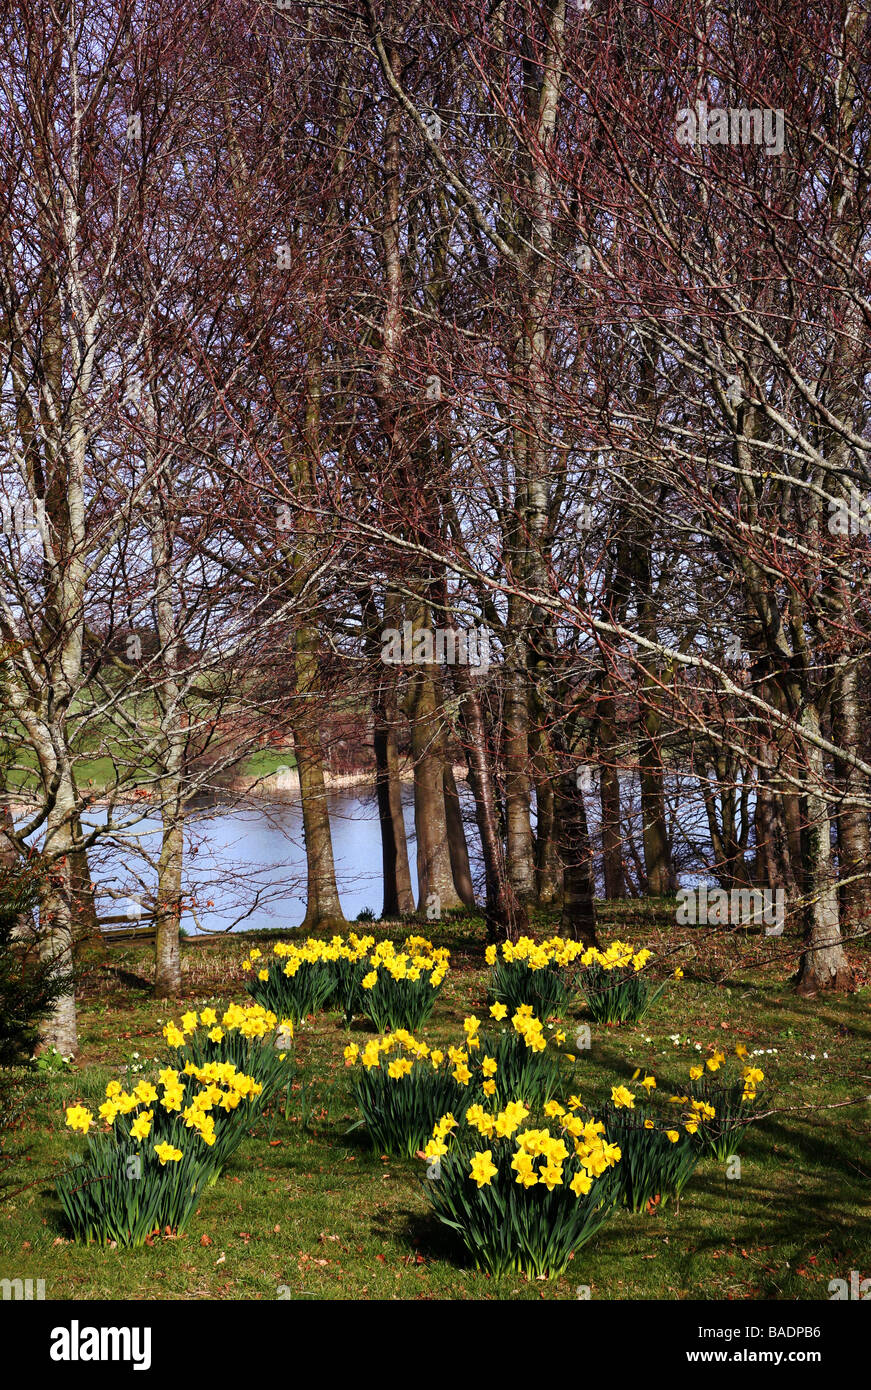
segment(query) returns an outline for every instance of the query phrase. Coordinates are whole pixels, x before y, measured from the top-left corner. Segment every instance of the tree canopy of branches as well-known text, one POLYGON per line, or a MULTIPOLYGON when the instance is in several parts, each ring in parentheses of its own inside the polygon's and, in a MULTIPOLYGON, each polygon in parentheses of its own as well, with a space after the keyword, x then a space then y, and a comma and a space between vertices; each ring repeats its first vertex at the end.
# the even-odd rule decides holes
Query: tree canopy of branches
MULTIPOLYGON (((871 918, 869 675, 869 13, 853 0, 746 4, 545 0, 311 3, 62 2, 4 9, 5 65, 0 87, 0 319, 4 526, 0 552, 5 732, 25 810, 2 830, 12 857, 39 835, 47 873, 39 905, 44 950, 71 970, 83 924, 94 920, 88 853, 157 812, 163 832, 154 870, 158 990, 177 993, 186 808, 265 738, 286 735, 299 773, 307 864, 307 929, 343 927, 327 797, 330 744, 349 728, 377 789, 386 916, 484 907, 489 938, 518 935, 536 908, 560 912, 563 931, 595 941, 597 896, 672 899, 686 874, 786 895, 799 990, 850 989, 849 945, 871 918), (413 770, 416 903, 400 788, 404 766, 413 770), (91 791, 76 772, 96 751, 112 765, 108 784, 91 791), (486 662, 455 659, 471 630, 488 638, 486 662), (98 800, 108 808, 98 827, 83 823, 98 800)), ((49 1036, 75 1050, 73 995, 57 1005, 49 1036)))

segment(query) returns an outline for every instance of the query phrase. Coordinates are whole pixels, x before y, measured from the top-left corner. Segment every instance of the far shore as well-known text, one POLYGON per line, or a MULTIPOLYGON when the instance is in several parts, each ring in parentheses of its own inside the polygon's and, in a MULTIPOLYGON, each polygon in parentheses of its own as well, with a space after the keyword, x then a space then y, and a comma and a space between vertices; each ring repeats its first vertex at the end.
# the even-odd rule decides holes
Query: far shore
MULTIPOLYGON (((297 799, 301 793, 297 768, 287 767, 268 775, 254 776, 237 774, 212 786, 203 788, 203 794, 215 798, 255 797, 262 800, 297 799)), ((324 775, 327 791, 334 791, 358 788, 375 789, 375 769, 367 769, 336 773, 326 770, 324 775)), ((156 795, 151 789, 133 787, 116 794, 111 800, 116 804, 157 803, 156 795)), ((36 812, 42 803, 10 791, 7 795, 8 806, 13 813, 24 814, 36 812)), ((400 781, 405 783, 413 782, 414 766, 409 762, 401 765, 399 772, 400 781)), ((467 780, 467 767, 463 764, 453 764, 455 780, 467 780)), ((110 797, 97 795, 90 804, 95 808, 110 805, 110 797)))

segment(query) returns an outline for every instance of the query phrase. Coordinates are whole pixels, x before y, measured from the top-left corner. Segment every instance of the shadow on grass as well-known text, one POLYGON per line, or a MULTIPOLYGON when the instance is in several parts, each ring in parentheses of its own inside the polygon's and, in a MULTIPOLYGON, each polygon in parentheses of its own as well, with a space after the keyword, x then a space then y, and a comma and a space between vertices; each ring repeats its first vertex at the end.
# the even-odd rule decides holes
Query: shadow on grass
POLYGON ((397 1207, 388 1212, 380 1212, 372 1220, 370 1227, 373 1235, 394 1244, 400 1253, 408 1253, 409 1248, 425 1256, 428 1262, 440 1262, 467 1273, 475 1273, 474 1265, 458 1236, 429 1212, 422 1213, 409 1207, 397 1207))

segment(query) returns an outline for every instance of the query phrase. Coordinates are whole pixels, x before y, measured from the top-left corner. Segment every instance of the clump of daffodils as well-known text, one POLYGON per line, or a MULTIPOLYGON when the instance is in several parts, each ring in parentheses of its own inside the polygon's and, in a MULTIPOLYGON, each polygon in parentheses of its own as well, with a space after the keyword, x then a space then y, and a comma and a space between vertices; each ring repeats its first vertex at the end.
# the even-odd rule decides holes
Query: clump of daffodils
POLYGON ((594 1118, 582 1119, 552 1099, 541 1112, 547 1123, 536 1126, 525 1124, 532 1112, 522 1100, 511 1100, 501 1109, 491 1112, 478 1103, 468 1108, 462 1122, 450 1111, 438 1119, 424 1151, 427 1162, 428 1189, 437 1217, 458 1234, 478 1267, 498 1275, 515 1269, 534 1277, 559 1275, 565 1270, 572 1253, 601 1227, 617 1201, 618 1187, 615 1172, 621 1160, 621 1148, 606 1137, 603 1124, 594 1118))
MULTIPOLYGON (((132 1091, 125 1091, 120 1081, 111 1081, 106 1085, 105 1100, 97 1110, 106 1132, 113 1132, 116 1139, 123 1143, 132 1138, 139 1142, 182 1137, 182 1129, 191 1130, 206 1147, 213 1148, 220 1136, 224 1139, 218 1151, 217 1167, 221 1167, 243 1136, 240 1127, 224 1121, 246 1101, 248 1116, 256 1110, 255 1102, 264 1089, 254 1078, 241 1072, 231 1062, 210 1062, 202 1067, 188 1061, 182 1070, 168 1067, 160 1071, 156 1084, 142 1079, 132 1091), (229 1144, 226 1139, 235 1129, 234 1142, 229 1144)), ((87 1135, 98 1120, 87 1107, 79 1104, 67 1108, 66 1123, 69 1128, 87 1135)))
POLYGON ((649 1203, 665 1206, 671 1198, 678 1198, 697 1165, 700 1152, 693 1138, 708 1119, 702 1108, 692 1106, 679 1118, 652 1105, 657 1089, 656 1077, 636 1071, 632 1079, 636 1091, 623 1084, 612 1086, 609 1101, 601 1108, 606 1130, 609 1139, 620 1144, 623 1154, 619 1180, 621 1202, 635 1212, 646 1211, 649 1203))
POLYGON ((189 1061, 199 1066, 214 1062, 230 1062, 239 1072, 252 1076, 260 1085, 264 1107, 280 1088, 288 1089, 292 1079, 292 1051, 294 1036, 294 1024, 291 1018, 278 1018, 274 1012, 255 1003, 243 1005, 231 1003, 220 1017, 213 1008, 185 1012, 177 1023, 171 1020, 163 1028, 163 1035, 171 1050, 171 1061, 182 1068, 189 1061))
MULTIPOLYGON (((580 956, 581 981, 591 1013, 597 1021, 606 1023, 639 1022, 666 988, 666 981, 655 988, 646 969, 654 954, 648 947, 637 950, 629 943, 616 940, 603 950, 595 947, 587 947, 580 956)), ((679 967, 673 974, 674 979, 681 980, 683 973, 679 967)))
MULTIPOLYGON (((394 1059, 388 1063, 388 1073, 393 1080, 409 1074, 415 1062, 425 1062, 435 1070, 444 1064, 446 1053, 440 1049, 431 1049, 425 1041, 416 1039, 408 1030, 399 1029, 394 1032, 368 1040, 362 1049, 356 1044, 349 1044, 344 1051, 345 1066, 352 1067, 358 1062, 367 1070, 381 1067, 383 1059, 394 1059)), ((451 1065, 456 1065, 468 1061, 467 1054, 451 1047, 451 1065)))
POLYGON ((634 1211, 644 1211, 650 1201, 665 1205, 670 1197, 679 1197, 701 1156, 712 1156, 724 1162, 734 1155, 746 1127, 756 1119, 752 1106, 764 1077, 760 1068, 746 1063, 746 1048, 739 1044, 733 1061, 719 1048, 712 1048, 706 1059, 690 1066, 687 1087, 674 1094, 663 1094, 659 1107, 650 1103, 659 1096, 656 1079, 637 1070, 632 1079, 633 1089, 621 1083, 611 1088, 611 1100, 602 1110, 609 1135, 622 1145, 625 1160, 621 1170, 622 1199, 634 1211))
POLYGON ((354 1094, 373 1140, 382 1151, 410 1155, 417 1153, 430 1134, 435 1117, 447 1111, 463 1112, 474 1102, 498 1103, 516 1096, 531 1106, 548 1101, 559 1089, 565 1034, 559 1031, 550 1037, 528 1006, 520 1006, 508 1025, 505 1006, 497 1003, 490 1010, 493 1022, 505 1024, 498 1035, 473 1013, 463 1020, 463 1038, 445 1048, 433 1048, 402 1027, 363 1044, 350 1043, 344 1050, 345 1066, 355 1069, 354 1094))
POLYGON ((75 1239, 136 1247, 158 1230, 182 1231, 193 1213, 204 1188, 213 1183, 260 1110, 261 1084, 229 1062, 210 1062, 200 1067, 188 1061, 183 1068, 164 1067, 155 1082, 143 1079, 129 1092, 117 1079, 109 1082, 97 1114, 81 1103, 67 1107, 66 1126, 88 1139, 83 1159, 70 1163, 57 1179, 57 1192, 75 1239))
MULTIPOLYGON (((234 1003, 229 1005, 220 1019, 214 1009, 208 1008, 198 1013, 192 1010, 182 1014, 178 1025, 170 1019, 163 1029, 163 1036, 171 1047, 179 1048, 188 1044, 199 1029, 204 1030, 206 1039, 215 1044, 223 1043, 229 1033, 237 1032, 246 1040, 262 1039, 274 1031, 278 1023, 275 1013, 256 1004, 242 1006, 234 1003)), ((293 1036, 293 1022, 289 1019, 283 1019, 279 1028, 292 1040, 293 1036)))
POLYGON ((489 990, 490 997, 514 1012, 520 1005, 530 1005, 541 1018, 562 1010, 571 1002, 573 990, 568 970, 583 952, 583 945, 570 939, 555 937, 536 943, 531 937, 523 936, 516 943, 509 942, 488 946, 484 959, 492 968, 489 990))
POLYGON ((482 1064, 474 1055, 480 1044, 476 1034, 467 1032, 463 1047, 450 1045, 447 1049, 433 1048, 401 1028, 382 1037, 370 1039, 363 1047, 351 1043, 344 1051, 345 1066, 354 1069, 354 1095, 374 1145, 381 1151, 410 1157, 418 1153, 431 1132, 435 1118, 449 1109, 464 1111, 473 1100, 481 1083, 492 1080, 493 1064, 484 1059, 482 1064))
POLYGON ((445 948, 435 949, 422 938, 411 938, 404 944, 409 948, 398 951, 390 940, 381 942, 367 955, 365 972, 360 978, 360 1005, 362 1013, 371 1020, 379 1031, 419 1028, 430 1016, 439 990, 449 969, 449 953, 445 948))
POLYGON ((566 966, 572 963, 584 949, 582 944, 568 938, 554 937, 537 943, 531 938, 523 936, 514 943, 508 941, 501 943, 499 947, 492 945, 487 948, 485 955, 488 964, 495 965, 500 953, 502 960, 508 963, 523 963, 532 971, 546 970, 551 964, 566 966))
POLYGON ((653 953, 647 947, 637 951, 628 943, 615 940, 604 951, 595 947, 586 948, 581 957, 581 964, 585 967, 597 962, 604 971, 623 970, 631 967, 636 973, 642 969, 652 957, 653 953))
POLYGON ((689 1070, 688 1103, 703 1114, 707 1124, 699 1131, 698 1144, 702 1151, 724 1162, 734 1155, 746 1129, 756 1119, 753 1107, 759 1087, 765 1079, 761 1068, 748 1062, 747 1048, 739 1043, 731 1060, 719 1049, 713 1049, 705 1061, 692 1065, 689 1070))
POLYGON ((288 1018, 297 1025, 309 1015, 324 1007, 336 989, 336 975, 333 967, 340 958, 344 945, 341 938, 334 938, 332 942, 318 941, 310 938, 300 943, 275 942, 268 957, 257 947, 252 948, 241 967, 246 977, 246 989, 258 1004, 279 1016, 288 1018))
POLYGON ((527 1104, 536 1105, 547 1101, 559 1091, 562 1083, 564 1058, 574 1061, 573 1055, 562 1051, 567 1036, 561 1028, 548 1033, 530 1005, 522 1003, 508 1021, 506 1005, 498 1002, 489 1007, 492 1021, 480 1042, 493 1064, 490 1087, 484 1086, 485 1095, 494 1095, 501 1101, 520 1096, 527 1104), (502 1030, 497 1036, 492 1029, 501 1022, 502 1030))
POLYGON ((390 939, 376 944, 374 937, 350 933, 347 939, 335 935, 330 941, 277 942, 268 957, 258 948, 252 949, 242 965, 248 991, 260 1004, 297 1022, 325 1006, 339 1007, 348 1023, 358 1013, 370 1018, 380 1031, 396 1027, 418 1028, 430 1014, 436 993, 448 971, 449 953, 444 949, 437 949, 423 936, 409 936, 399 950, 390 939))

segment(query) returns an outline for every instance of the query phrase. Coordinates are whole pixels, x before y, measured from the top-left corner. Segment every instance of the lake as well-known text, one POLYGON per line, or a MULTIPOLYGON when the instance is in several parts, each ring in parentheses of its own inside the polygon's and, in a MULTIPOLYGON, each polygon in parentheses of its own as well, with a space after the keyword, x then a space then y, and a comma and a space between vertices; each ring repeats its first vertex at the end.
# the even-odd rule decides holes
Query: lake
MULTIPOLYGON (((190 933, 269 928, 293 929, 301 924, 305 910, 306 869, 301 804, 297 793, 275 799, 243 798, 224 801, 214 799, 189 811, 185 828, 184 893, 194 906, 183 911, 182 926, 190 933)), ((160 843, 160 820, 124 806, 116 814, 130 817, 124 829, 88 851, 91 873, 98 887, 97 908, 100 919, 123 916, 135 927, 153 894, 160 843)), ((357 787, 328 792, 336 874, 342 908, 349 922, 367 907, 378 916, 382 908, 381 841, 375 789, 357 787)), ((671 806, 681 805, 680 834, 675 836, 680 885, 695 886, 710 850, 706 823, 698 791, 676 781, 669 788, 671 806)), ((471 791, 464 780, 457 782, 478 901, 483 904, 484 892, 482 859, 471 791)), ((415 851, 413 783, 401 787, 413 889, 417 890, 415 851)), ((638 809, 631 778, 625 778, 625 815, 639 836, 638 809)), ((598 799, 594 791, 586 800, 593 843, 598 844, 598 799)), ((84 822, 85 827, 105 824, 106 812, 97 808, 84 822)))
MULTIPOLYGON (((301 803, 298 797, 268 801, 250 797, 243 805, 212 802, 189 813, 186 823, 184 891, 195 899, 195 910, 183 912, 182 925, 191 934, 241 927, 286 929, 299 926, 305 914, 306 867, 301 803)), ((380 916, 383 898, 381 840, 376 796, 374 790, 356 788, 328 793, 336 876, 343 911, 350 922, 366 907, 380 916)), ((154 862, 159 854, 159 820, 148 816, 126 830, 120 844, 105 844, 90 851, 91 872, 98 886, 97 907, 100 918, 125 914, 135 926, 140 912, 140 901, 152 893, 157 873, 148 870, 146 858, 154 862)), ((465 819, 473 876, 483 877, 472 794, 463 782, 458 788, 465 819)), ((407 782, 401 789, 413 890, 417 893, 413 785, 407 782)), ((87 823, 105 824, 105 812, 94 811, 87 823)))

